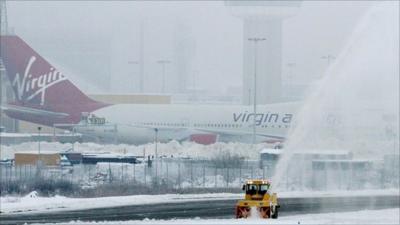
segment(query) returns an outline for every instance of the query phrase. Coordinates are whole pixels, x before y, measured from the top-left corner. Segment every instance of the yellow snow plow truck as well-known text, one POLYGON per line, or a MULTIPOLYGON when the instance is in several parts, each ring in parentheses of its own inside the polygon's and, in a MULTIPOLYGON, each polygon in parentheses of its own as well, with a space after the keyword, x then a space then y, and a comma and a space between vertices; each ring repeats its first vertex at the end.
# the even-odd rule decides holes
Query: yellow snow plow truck
POLYGON ((245 191, 245 199, 237 202, 235 209, 236 214, 236 218, 246 218, 250 217, 271 218, 275 219, 278 218, 278 210, 279 206, 276 193, 270 194, 270 182, 266 180, 248 180, 243 186, 243 191, 245 191))

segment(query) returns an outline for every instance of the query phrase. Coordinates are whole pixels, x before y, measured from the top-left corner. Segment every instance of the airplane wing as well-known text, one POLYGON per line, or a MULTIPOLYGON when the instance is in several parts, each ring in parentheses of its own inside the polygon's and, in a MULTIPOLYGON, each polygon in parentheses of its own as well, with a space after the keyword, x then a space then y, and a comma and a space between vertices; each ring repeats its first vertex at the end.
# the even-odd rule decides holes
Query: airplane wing
MULTIPOLYGON (((200 129, 196 128, 195 130, 202 131, 202 132, 218 134, 229 135, 235 136, 236 135, 253 135, 253 133, 252 132, 244 131, 234 131, 220 130, 216 130, 200 129)), ((279 139, 283 140, 286 138, 279 136, 271 135, 267 134, 257 133, 257 136, 260 136, 268 138, 279 139)))
MULTIPOLYGON (((253 135, 253 133, 251 132, 241 130, 239 131, 229 131, 221 129, 222 130, 213 130, 197 128, 185 127, 187 128, 166 127, 161 127, 142 125, 130 125, 132 126, 140 128, 155 129, 153 130, 157 129, 160 132, 167 131, 181 134, 181 139, 185 139, 192 134, 205 134, 226 135, 233 136, 240 135, 253 135)), ((271 135, 267 134, 257 133, 257 136, 259 136, 272 139, 280 140, 284 140, 285 138, 281 136, 271 135)))
POLYGON ((192 130, 187 128, 168 127, 160 127, 144 125, 129 125, 138 128, 142 128, 151 129, 155 131, 157 130, 157 131, 161 133, 165 132, 169 132, 175 134, 173 135, 177 141, 182 141, 187 140, 190 136, 190 135, 194 134, 192 130))

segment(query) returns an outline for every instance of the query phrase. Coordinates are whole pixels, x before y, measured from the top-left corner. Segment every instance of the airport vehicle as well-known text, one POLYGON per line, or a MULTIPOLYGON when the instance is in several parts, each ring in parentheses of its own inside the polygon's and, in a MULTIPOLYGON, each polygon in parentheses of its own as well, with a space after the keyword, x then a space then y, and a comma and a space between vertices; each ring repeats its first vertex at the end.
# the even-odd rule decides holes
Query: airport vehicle
POLYGON ((60 166, 63 167, 71 167, 72 165, 72 164, 65 155, 61 155, 60 160, 60 166))
POLYGON ((237 202, 235 209, 236 218, 246 218, 253 217, 270 218, 277 219, 279 206, 276 193, 270 193, 270 189, 271 183, 267 180, 249 180, 243 185, 243 189, 245 192, 245 198, 237 202))
POLYGON ((258 113, 254 116, 252 106, 232 105, 195 105, 173 104, 108 104, 91 99, 80 90, 63 74, 37 53, 19 37, 14 35, 0 36, 1 58, 15 94, 16 101, 2 105, 2 109, 9 117, 34 123, 49 126, 73 130, 79 133, 102 140, 110 140, 119 142, 139 144, 151 142, 157 137, 158 141, 165 142, 172 140, 183 141, 201 137, 213 135, 214 139, 204 138, 211 142, 233 140, 246 142, 252 140, 254 117, 256 122, 257 131, 256 142, 283 140, 294 116, 298 103, 281 103, 258 106, 258 113))

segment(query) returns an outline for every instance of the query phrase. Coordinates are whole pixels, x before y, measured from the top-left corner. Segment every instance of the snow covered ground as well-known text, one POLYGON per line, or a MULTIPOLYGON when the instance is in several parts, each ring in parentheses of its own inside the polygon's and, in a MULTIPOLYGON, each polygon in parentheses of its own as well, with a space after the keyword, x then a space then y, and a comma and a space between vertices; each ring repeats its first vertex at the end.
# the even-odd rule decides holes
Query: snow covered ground
POLYGON ((145 204, 170 203, 193 201, 203 201, 229 199, 235 199, 240 196, 237 194, 222 193, 210 194, 187 194, 183 195, 177 194, 153 195, 142 195, 124 196, 112 197, 90 198, 68 198, 63 196, 47 197, 39 197, 36 192, 33 192, 28 195, 21 198, 17 197, 4 197, 0 198, 1 208, 1 212, 6 214, 17 213, 36 213, 54 211, 60 211, 77 210, 120 206, 145 204))
MULTIPOLYGON (((66 211, 88 209, 110 207, 145 204, 168 203, 195 201, 224 200, 229 199, 241 199, 243 194, 222 193, 206 194, 176 194, 154 195, 143 195, 123 196, 111 197, 89 198, 68 198, 63 196, 47 197, 39 197, 36 192, 33 192, 28 195, 23 197, 15 197, 9 196, 0 198, 1 212, 5 214, 28 213, 36 213, 54 211, 66 211)), ((393 189, 388 190, 374 190, 352 191, 318 192, 280 192, 278 197, 282 198, 311 197, 323 197, 346 196, 366 196, 399 195, 399 190, 393 189)))
POLYGON ((292 216, 280 217, 276 220, 248 219, 210 219, 208 220, 196 218, 192 219, 172 220, 148 220, 148 219, 136 221, 132 220, 128 221, 92 222, 72 221, 64 224, 86 224, 90 225, 99 224, 118 224, 122 225, 129 224, 141 224, 145 225, 152 224, 177 224, 181 225, 190 224, 259 224, 334 224, 399 224, 399 220, 400 208, 392 208, 394 209, 374 210, 368 210, 352 212, 313 214, 301 214, 292 216))

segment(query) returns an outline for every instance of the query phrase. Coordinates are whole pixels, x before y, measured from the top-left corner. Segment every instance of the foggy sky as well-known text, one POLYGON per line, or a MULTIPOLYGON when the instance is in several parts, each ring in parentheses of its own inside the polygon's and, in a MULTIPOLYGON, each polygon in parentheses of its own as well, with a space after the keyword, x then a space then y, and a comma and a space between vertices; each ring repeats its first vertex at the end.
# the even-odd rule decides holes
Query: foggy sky
MULTIPOLYGON (((176 76, 176 44, 177 34, 195 43, 187 83, 191 86, 204 89, 212 93, 223 94, 228 87, 240 87, 242 82, 242 37, 243 25, 241 19, 232 15, 222 1, 147 2, 133 1, 112 2, 50 1, 16 2, 7 2, 9 26, 13 27, 16 33, 46 57, 62 66, 66 75, 74 74, 73 78, 83 90, 94 92, 129 92, 133 85, 137 85, 138 67, 127 62, 139 60, 140 40, 140 25, 144 24, 145 91, 156 92, 160 89, 160 79, 161 67, 155 62, 160 59, 171 59, 171 65, 167 65, 168 87, 172 87, 178 80, 176 76), (108 67, 101 62, 111 62, 108 67)), ((360 18, 373 1, 356 1, 352 2, 342 1, 305 1, 296 15, 283 21, 283 53, 282 66, 283 82, 288 73, 293 73, 292 83, 307 84, 321 76, 327 67, 327 61, 320 58, 328 54, 337 55, 345 43, 360 18), (288 62, 296 64, 290 72, 287 66, 288 62)))

